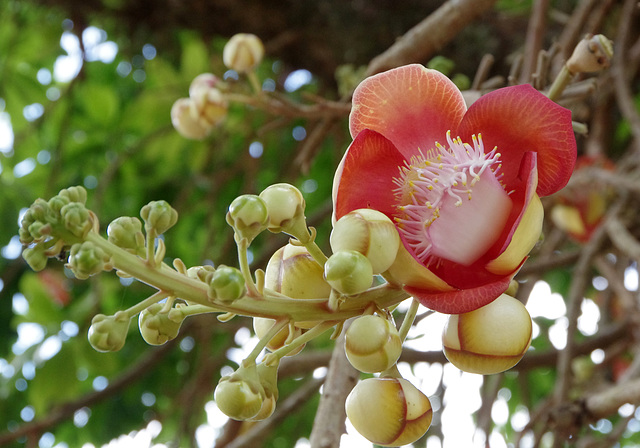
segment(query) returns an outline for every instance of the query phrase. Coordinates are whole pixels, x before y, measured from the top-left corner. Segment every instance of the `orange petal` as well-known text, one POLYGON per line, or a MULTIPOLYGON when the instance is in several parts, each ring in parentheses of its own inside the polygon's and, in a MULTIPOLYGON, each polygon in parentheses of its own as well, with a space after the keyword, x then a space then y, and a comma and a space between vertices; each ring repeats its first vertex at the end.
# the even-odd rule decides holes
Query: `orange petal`
POLYGON ((344 157, 334 179, 334 219, 338 219, 350 211, 363 208, 370 208, 380 211, 392 219, 395 212, 396 197, 393 192, 396 187, 392 179, 399 176, 399 167, 404 166, 405 160, 392 143, 384 137, 376 132, 365 129, 355 138, 344 157))
POLYGON ((445 140, 447 131, 457 127, 466 109, 465 102, 458 88, 445 76, 437 71, 428 69, 418 64, 412 64, 384 72, 365 79, 356 89, 353 96, 353 105, 350 117, 350 130, 353 138, 364 129, 376 130, 390 140, 407 159, 421 149, 426 151, 434 147, 436 141, 441 142, 445 140))
POLYGON ((552 194, 565 186, 571 176, 576 159, 576 143, 571 121, 571 112, 552 101, 529 85, 520 85, 496 90, 482 97, 471 106, 465 115, 458 130, 458 134, 466 141, 473 134, 481 133, 485 146, 489 150, 496 146, 501 155, 503 179, 509 191, 518 174, 522 158, 527 151, 537 152, 538 173, 539 175, 537 193, 541 196, 552 194))

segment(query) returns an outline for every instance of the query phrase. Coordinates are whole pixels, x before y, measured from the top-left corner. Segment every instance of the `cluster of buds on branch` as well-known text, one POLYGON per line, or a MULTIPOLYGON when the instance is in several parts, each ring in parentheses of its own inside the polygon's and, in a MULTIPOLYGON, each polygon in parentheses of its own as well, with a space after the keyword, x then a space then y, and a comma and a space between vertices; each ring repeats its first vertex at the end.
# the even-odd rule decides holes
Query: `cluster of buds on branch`
MULTIPOLYGON (((532 321, 524 305, 513 297, 513 279, 540 238, 543 214, 540 198, 566 186, 577 158, 570 113, 530 86, 507 87, 483 96, 468 109, 460 92, 444 74, 413 64, 370 77, 357 87, 349 125, 353 140, 336 172, 333 195, 334 211, 329 256, 317 245, 317 231, 306 224, 304 195, 290 183, 271 185, 257 195, 241 195, 230 204, 225 220, 233 228, 239 266, 186 266, 179 258, 167 265, 165 240, 159 237, 175 225, 179 215, 166 201, 154 201, 142 207, 139 217, 118 217, 107 226, 107 238, 101 236, 97 215, 85 207, 86 192, 81 186, 66 189, 47 201, 38 198, 25 214, 20 230, 24 258, 35 271, 43 270, 49 258, 68 253, 67 266, 79 280, 112 269, 120 276, 136 278, 158 290, 134 306, 111 315, 96 315, 89 331, 89 342, 99 351, 121 350, 133 318, 137 316, 141 335, 150 345, 159 345, 177 337, 182 323, 189 315, 212 313, 223 323, 238 315, 251 317, 259 341, 234 373, 221 379, 214 393, 218 408, 236 420, 261 420, 273 414, 278 397, 277 370, 281 358, 299 353, 308 342, 333 328, 333 338, 341 333, 346 320, 353 319, 345 334, 346 357, 357 370, 377 376, 361 381, 347 398, 346 413, 356 429, 369 440, 383 446, 408 445, 424 435, 432 420, 430 399, 401 375, 396 365, 420 304, 450 316, 442 336, 444 353, 452 364, 470 373, 491 374, 510 369, 523 357, 532 340, 532 321), (265 269, 251 270, 247 251, 257 236, 266 231, 290 235, 290 242, 273 253, 265 269), (412 301, 398 329, 392 313, 399 303, 412 297, 412 301)), ((176 129, 187 138, 203 138, 226 117, 228 103, 219 80, 210 73, 194 79, 187 98, 176 101, 171 115, 176 129)), ((233 37, 223 52, 226 65, 255 81, 253 70, 265 52, 256 36, 242 35, 233 37)))

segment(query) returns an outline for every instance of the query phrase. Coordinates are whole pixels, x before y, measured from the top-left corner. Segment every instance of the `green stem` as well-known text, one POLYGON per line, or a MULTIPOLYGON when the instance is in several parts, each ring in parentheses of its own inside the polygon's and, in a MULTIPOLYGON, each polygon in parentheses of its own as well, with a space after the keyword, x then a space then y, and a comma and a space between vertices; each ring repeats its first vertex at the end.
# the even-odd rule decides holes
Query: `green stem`
POLYGON ((288 344, 273 352, 264 360, 267 365, 273 365, 276 360, 279 362, 284 356, 317 337, 337 324, 339 322, 326 321, 320 323, 296 338, 288 344))
POLYGON ((247 366, 251 364, 255 364, 256 359, 267 345, 276 335, 279 331, 289 324, 289 321, 286 319, 280 319, 274 323, 266 335, 264 335, 256 345, 250 354, 242 362, 243 366, 247 366))
POLYGON ((236 233, 236 242, 238 253, 238 257, 240 270, 245 280, 245 281, 249 295, 253 297, 260 297, 260 294, 252 277, 250 269, 247 255, 247 251, 249 244, 248 240, 245 238, 240 238, 236 233))
POLYGON ((404 342, 413 323, 416 317, 417 313, 420 303, 414 298, 411 303, 410 307, 405 315, 405 317, 399 330, 399 335, 402 342, 404 342))
POLYGON ((558 75, 555 79, 551 87, 547 96, 550 100, 556 101, 561 95, 573 77, 573 76, 565 64, 558 75))
POLYGON ((387 308, 397 304, 410 296, 400 288, 389 285, 380 285, 344 302, 339 310, 333 311, 327 308, 328 299, 310 299, 302 300, 276 296, 272 294, 253 296, 247 295, 231 303, 211 302, 207 296, 208 287, 204 282, 186 276, 164 264, 154 269, 144 259, 112 244, 93 230, 87 235, 86 239, 102 249, 110 256, 115 269, 123 272, 169 295, 205 306, 212 312, 232 313, 245 316, 270 318, 277 320, 285 317, 294 321, 329 321, 336 322, 360 315, 372 304, 380 308, 387 308))
POLYGON ((326 262, 328 258, 323 252, 317 244, 313 238, 313 240, 303 245, 318 264, 323 267, 326 262))
POLYGON ((150 306, 155 304, 166 298, 169 294, 164 291, 157 291, 157 292, 133 306, 124 311, 129 318, 131 318, 144 310, 150 306))
POLYGON ((151 267, 156 267, 155 258, 155 251, 154 253, 155 245, 155 239, 157 235, 155 230, 153 227, 146 229, 146 258, 151 267))
POLYGON ((247 75, 248 79, 256 95, 259 95, 263 93, 260 81, 255 71, 251 71, 247 73, 247 75))

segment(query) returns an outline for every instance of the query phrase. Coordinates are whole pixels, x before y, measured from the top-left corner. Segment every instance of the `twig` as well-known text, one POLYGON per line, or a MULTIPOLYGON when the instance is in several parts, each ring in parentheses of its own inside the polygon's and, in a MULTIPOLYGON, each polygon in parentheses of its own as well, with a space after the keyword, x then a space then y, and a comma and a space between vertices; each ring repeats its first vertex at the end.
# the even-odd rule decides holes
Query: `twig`
POLYGON ((373 59, 368 66, 366 74, 368 76, 392 68, 414 62, 419 62, 428 58, 457 36, 462 28, 474 20, 478 16, 492 7, 496 0, 449 0, 399 39, 387 50, 373 59))
POLYGON ((546 25, 546 17, 549 4, 549 0, 536 0, 533 5, 533 9, 527 32, 524 50, 524 56, 522 68, 520 75, 520 83, 526 83, 530 81, 536 66, 539 53, 542 48, 542 41, 544 37, 544 32, 546 25))

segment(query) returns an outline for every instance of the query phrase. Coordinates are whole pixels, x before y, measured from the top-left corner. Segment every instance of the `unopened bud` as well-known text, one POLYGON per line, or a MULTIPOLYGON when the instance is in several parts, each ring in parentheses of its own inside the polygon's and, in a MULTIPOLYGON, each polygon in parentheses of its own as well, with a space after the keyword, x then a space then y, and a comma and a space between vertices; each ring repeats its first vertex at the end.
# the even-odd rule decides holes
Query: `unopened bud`
POLYGON ((194 115, 202 127, 209 130, 218 125, 226 118, 228 111, 228 103, 221 92, 215 88, 198 88, 191 97, 192 116, 194 115))
POLYGON ((120 350, 124 345, 128 331, 130 320, 127 314, 121 311, 112 316, 108 316, 103 314, 99 314, 94 317, 88 333, 88 339, 93 348, 102 352, 111 352, 120 350))
POLYGON ((45 250, 43 244, 38 244, 34 246, 23 249, 22 255, 24 259, 33 270, 37 272, 43 270, 46 266, 48 258, 45 254, 45 250))
POLYGON ((252 34, 240 33, 235 35, 228 41, 223 50, 223 62, 229 68, 238 72, 248 72, 254 69, 261 62, 265 52, 263 43, 258 37, 252 34))
POLYGON ((90 217, 89 211, 82 203, 76 202, 71 202, 61 208, 60 212, 65 228, 75 236, 81 239, 84 239, 93 226, 90 217))
POLYGON ((268 187, 260 193, 260 198, 262 198, 266 204, 269 216, 269 220, 268 229, 273 233, 284 232, 293 236, 304 242, 308 237, 309 233, 306 227, 306 221, 304 216, 305 202, 303 195, 297 188, 292 185, 285 183, 279 183, 268 187))
POLYGON ((211 132, 212 127, 204 124, 198 117, 193 99, 189 98, 179 98, 173 105, 171 111, 171 118, 174 128, 183 136, 190 139, 200 140, 206 137, 211 132))
POLYGON ((155 229, 156 233, 159 235, 165 232, 169 229, 174 226, 177 221, 178 217, 177 211, 170 206, 166 201, 162 200, 158 201, 153 201, 146 205, 142 208, 140 214, 145 223, 145 227, 147 230, 151 228, 155 229))
POLYGON ((264 200, 255 195, 243 195, 238 197, 230 204, 226 219, 229 225, 231 225, 240 238, 246 238, 250 243, 259 234, 267 228, 269 218, 267 206, 264 200))
POLYGON ((141 335, 146 342, 151 345, 162 345, 178 336, 182 321, 177 322, 169 317, 169 313, 160 313, 165 305, 157 303, 142 311, 139 316, 139 327, 141 335))
POLYGON ((323 267, 318 264, 304 247, 288 244, 274 253, 268 262, 265 274, 265 286, 292 298, 301 299, 329 298, 331 287, 325 280, 323 274, 323 267))
POLYGON ((572 74, 596 72, 608 67, 613 57, 613 47, 612 42, 605 36, 601 34, 595 36, 589 35, 580 41, 577 45, 572 55, 566 63, 567 68, 572 74))
POLYGON ((143 248, 145 243, 144 236, 142 232, 142 223, 138 218, 132 217, 127 217, 123 216, 112 221, 107 228, 108 241, 115 245, 132 253, 136 254, 143 248))
POLYGON ((67 266, 74 274, 79 279, 86 279, 90 276, 94 275, 103 271, 108 263, 109 258, 102 249, 91 242, 85 241, 86 242, 74 244, 71 249, 67 266))
POLYGON ((81 186, 73 186, 68 188, 63 189, 59 192, 59 196, 65 197, 71 202, 78 202, 85 205, 87 198, 87 192, 85 188, 81 186))
POLYGON ((245 282, 242 273, 237 269, 229 266, 221 265, 215 270, 211 276, 209 290, 208 294, 211 299, 229 303, 241 298, 245 293, 245 282))
POLYGON ((348 295, 358 294, 366 290, 371 287, 373 280, 373 273, 371 264, 367 258, 359 252, 352 250, 343 250, 335 253, 328 259, 324 266, 324 275, 326 280, 334 289, 343 294, 348 295))
POLYGON ((220 79, 212 73, 202 73, 194 78, 190 85, 189 90, 189 96, 192 98, 198 96, 199 91, 203 89, 205 90, 216 87, 220 83, 220 79))
POLYGON ((345 333, 345 353, 350 363, 361 372, 370 373, 380 372, 388 369, 396 363, 402 351, 402 343, 398 331, 391 321, 382 317, 374 315, 365 315, 354 320, 345 333))
POLYGON ((374 274, 379 274, 386 271, 394 263, 400 244, 400 240, 398 232, 394 224, 387 216, 380 212, 372 209, 360 209, 348 213, 340 218, 335 224, 330 237, 330 242, 333 252, 344 250, 355 250, 361 253, 369 259, 374 274))

